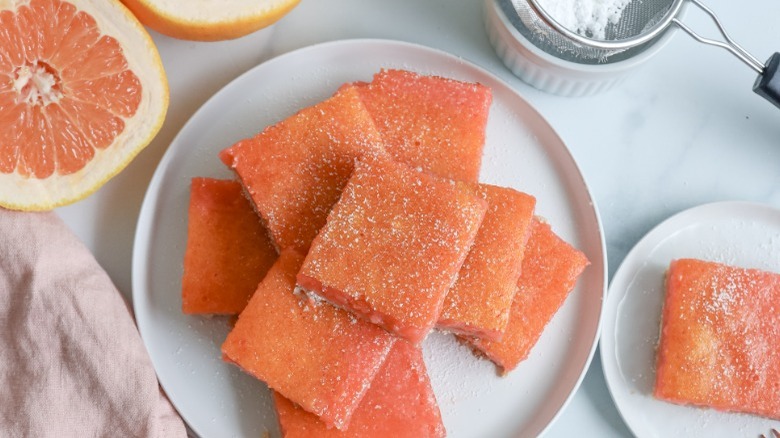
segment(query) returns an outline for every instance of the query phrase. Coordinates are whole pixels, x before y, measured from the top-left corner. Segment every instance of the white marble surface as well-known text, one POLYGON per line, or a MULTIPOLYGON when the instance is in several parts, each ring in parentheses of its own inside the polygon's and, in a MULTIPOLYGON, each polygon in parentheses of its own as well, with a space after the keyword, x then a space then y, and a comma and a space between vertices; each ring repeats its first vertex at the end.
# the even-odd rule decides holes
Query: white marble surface
MULTIPOLYGON (((314 43, 346 38, 387 38, 414 42, 442 49, 485 67, 512 85, 545 116, 571 149, 598 203, 607 241, 610 278, 632 246, 655 225, 672 214, 692 206, 719 200, 755 201, 780 208, 780 111, 750 91, 756 75, 724 50, 699 45, 680 32, 660 54, 611 91, 592 97, 571 99, 552 96, 533 89, 511 75, 491 49, 482 26, 481 0, 328 0, 306 0, 273 27, 238 40, 215 43, 180 42, 154 33, 170 81, 171 104, 166 122, 157 138, 129 167, 90 198, 57 211, 91 249, 122 292, 131 300, 131 262, 133 235, 145 189, 166 147, 189 117, 218 89, 252 66, 277 55, 314 43)), ((597 353, 580 389, 546 436, 627 436, 631 434, 622 422, 606 388, 597 353)), ((762 60, 780 48, 780 2, 768 0, 733 1, 708 0, 735 39, 762 60)), ((685 21, 713 36, 714 28, 702 14, 692 11, 685 21)))

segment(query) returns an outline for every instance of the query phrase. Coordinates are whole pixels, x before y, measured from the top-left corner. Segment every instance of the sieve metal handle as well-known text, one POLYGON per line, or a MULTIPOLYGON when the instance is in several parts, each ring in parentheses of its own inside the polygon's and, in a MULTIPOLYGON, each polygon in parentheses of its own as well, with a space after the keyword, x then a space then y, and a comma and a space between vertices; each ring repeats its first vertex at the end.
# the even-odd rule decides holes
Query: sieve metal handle
POLYGON ((703 37, 690 28, 675 16, 671 21, 696 40, 702 43, 723 48, 727 50, 753 69, 759 74, 763 74, 764 69, 764 65, 731 38, 714 12, 698 0, 688 0, 709 15, 716 25, 725 42, 703 37))
POLYGON ((567 28, 553 18, 541 5, 539 0, 527 0, 528 5, 538 15, 541 20, 570 40, 588 47, 605 50, 622 50, 629 49, 650 41, 662 33, 673 23, 696 40, 702 43, 722 48, 728 51, 758 73, 758 77, 752 89, 780 109, 780 53, 776 53, 764 64, 733 40, 728 34, 715 13, 699 0, 672 0, 669 8, 666 12, 664 17, 649 28, 630 38, 615 40, 599 40, 581 35, 567 28), (724 41, 703 37, 689 27, 678 18, 683 5, 686 1, 694 4, 708 15, 714 22, 724 41))
POLYGON ((766 99, 780 109, 780 75, 777 74, 780 69, 780 53, 776 53, 764 64, 733 40, 729 35, 715 13, 705 5, 698 0, 689 0, 711 17, 725 41, 720 41, 703 37, 694 31, 676 17, 670 21, 701 43, 723 48, 727 50, 759 74, 753 86, 753 91, 766 99))

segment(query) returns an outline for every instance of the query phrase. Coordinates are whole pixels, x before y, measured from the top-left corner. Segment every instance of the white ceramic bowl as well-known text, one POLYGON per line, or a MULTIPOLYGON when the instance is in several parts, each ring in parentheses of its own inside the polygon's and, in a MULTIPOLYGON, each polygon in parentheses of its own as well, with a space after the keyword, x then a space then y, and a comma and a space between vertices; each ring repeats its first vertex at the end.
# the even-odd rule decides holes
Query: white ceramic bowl
POLYGON ((486 29, 491 43, 506 66, 519 78, 538 89, 557 95, 571 97, 592 95, 606 90, 618 83, 630 72, 651 58, 667 44, 677 29, 673 25, 643 50, 628 58, 616 61, 599 64, 585 64, 562 59, 546 52, 536 46, 518 31, 519 18, 511 20, 507 17, 506 9, 512 3, 508 0, 484 0, 484 17, 486 29))

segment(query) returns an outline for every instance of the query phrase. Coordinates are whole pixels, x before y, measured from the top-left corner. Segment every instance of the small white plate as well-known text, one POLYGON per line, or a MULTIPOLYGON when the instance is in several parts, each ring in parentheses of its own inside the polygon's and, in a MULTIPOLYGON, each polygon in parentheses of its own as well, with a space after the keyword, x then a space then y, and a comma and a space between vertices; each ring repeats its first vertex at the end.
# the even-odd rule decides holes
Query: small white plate
MULTIPOLYGON (((771 426, 780 430, 780 422, 746 414, 724 413, 710 409, 676 405, 655 399, 652 395, 655 379, 655 351, 660 331, 660 319, 665 293, 665 273, 672 259, 697 258, 738 266, 780 272, 780 211, 764 205, 741 202, 722 202, 695 207, 671 217, 649 232, 629 253, 612 279, 604 312, 601 343, 602 364, 607 384, 619 411, 633 433, 640 437, 754 437, 768 433, 771 426)), ((778 397, 776 393, 766 397, 778 397)))
POLYGON ((139 219, 133 255, 133 298, 138 325, 164 390, 188 424, 202 437, 261 436, 262 431, 279 432, 266 386, 221 361, 220 346, 228 330, 225 319, 182 315, 180 294, 183 256, 185 247, 190 178, 197 176, 233 177, 216 157, 219 150, 331 95, 342 83, 369 79, 383 67, 401 68, 482 83, 492 89, 494 100, 489 119, 482 176, 485 182, 514 187, 538 196, 538 213, 547 218, 557 233, 583 251, 591 262, 571 295, 545 332, 528 360, 506 378, 498 377, 491 362, 475 358, 469 350, 437 332, 425 341, 424 353, 446 427, 451 437, 535 436, 542 432, 559 413, 581 381, 595 348, 606 285, 604 242, 598 215, 587 187, 569 151, 547 122, 515 91, 488 72, 452 55, 413 44, 376 40, 346 40, 304 48, 270 60, 242 75, 211 98, 188 122, 167 150, 148 189, 139 219))

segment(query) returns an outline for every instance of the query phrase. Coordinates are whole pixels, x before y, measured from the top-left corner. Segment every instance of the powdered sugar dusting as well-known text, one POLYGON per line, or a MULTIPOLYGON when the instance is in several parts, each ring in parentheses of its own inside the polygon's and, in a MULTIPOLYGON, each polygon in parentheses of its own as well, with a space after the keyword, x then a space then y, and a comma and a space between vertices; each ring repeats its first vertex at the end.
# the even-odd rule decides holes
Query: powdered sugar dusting
POLYGON ((712 293, 709 300, 704 303, 705 310, 710 314, 727 315, 733 315, 732 311, 737 299, 737 295, 740 291, 737 282, 732 278, 725 278, 725 284, 720 285, 713 279, 709 286, 712 293))
POLYGON ((501 380, 496 378, 496 369, 493 363, 483 358, 475 357, 470 348, 464 345, 453 336, 443 332, 433 332, 423 344, 424 355, 431 381, 439 403, 443 412, 451 411, 451 407, 486 394, 490 391, 489 385, 481 385, 480 382, 484 380, 488 381, 501 380))
MULTIPOLYGON (((539 0, 540 5, 557 21, 568 29, 584 36, 602 40, 606 39, 606 30, 608 25, 616 25, 620 20, 624 10, 631 0, 539 0)), ((527 8, 523 5, 518 6, 519 2, 524 2, 528 0, 512 0, 517 8, 527 8)))
POLYGON ((393 337, 377 327, 363 322, 358 324, 354 317, 327 304, 307 299, 294 292, 296 276, 304 257, 293 250, 285 250, 260 285, 223 345, 222 352, 229 360, 307 410, 315 413, 327 423, 340 428, 346 427, 350 416, 362 397, 395 341, 393 337))

